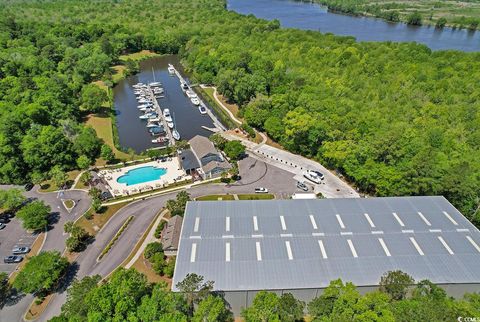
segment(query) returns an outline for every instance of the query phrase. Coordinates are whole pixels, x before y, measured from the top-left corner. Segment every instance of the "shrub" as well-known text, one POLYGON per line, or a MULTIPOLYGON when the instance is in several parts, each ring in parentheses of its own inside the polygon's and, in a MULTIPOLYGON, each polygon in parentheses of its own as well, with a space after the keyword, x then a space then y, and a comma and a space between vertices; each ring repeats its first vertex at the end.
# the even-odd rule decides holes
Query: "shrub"
POLYGON ((161 237, 161 232, 162 232, 164 228, 167 223, 166 221, 162 220, 161 220, 156 229, 154 235, 156 239, 157 237, 157 239, 161 237))
POLYGON ((163 271, 166 264, 164 252, 156 252, 149 260, 149 261, 152 265, 152 269, 158 274, 163 275, 163 271))
POLYGON ((157 253, 162 253, 163 255, 163 245, 159 242, 152 242, 147 245, 144 252, 144 256, 146 259, 150 259, 157 253))

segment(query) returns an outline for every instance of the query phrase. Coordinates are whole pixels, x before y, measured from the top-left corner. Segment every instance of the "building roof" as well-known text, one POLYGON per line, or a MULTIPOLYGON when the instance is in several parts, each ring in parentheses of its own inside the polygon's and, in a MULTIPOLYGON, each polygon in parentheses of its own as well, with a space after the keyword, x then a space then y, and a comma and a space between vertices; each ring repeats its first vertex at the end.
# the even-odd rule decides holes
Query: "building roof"
POLYGON ((164 250, 174 250, 178 249, 183 218, 177 215, 169 219, 167 226, 164 229, 162 233, 161 240, 164 250))
POLYGON ((196 169, 200 167, 200 165, 197 158, 196 157, 190 149, 186 149, 188 150, 183 150, 181 155, 180 155, 182 167, 186 170, 192 169, 196 169))
POLYGON ((241 201, 211 201, 189 202, 186 209, 172 288, 189 273, 196 273, 204 276, 206 280, 214 280, 214 289, 226 291, 242 290, 323 288, 328 286, 331 280, 339 278, 359 286, 375 286, 386 271, 399 269, 411 275, 415 280, 428 279, 437 284, 450 283, 480 283, 480 232, 443 197, 392 197, 388 198, 241 201))
POLYGON ((216 161, 211 161, 202 168, 205 173, 209 173, 211 171, 216 168, 229 169, 231 168, 231 166, 228 162, 224 161, 220 162, 216 161))
POLYGON ((197 157, 199 159, 200 159, 209 154, 219 154, 218 152, 211 141, 207 138, 203 136, 197 135, 196 136, 192 138, 189 142, 191 148, 197 157))

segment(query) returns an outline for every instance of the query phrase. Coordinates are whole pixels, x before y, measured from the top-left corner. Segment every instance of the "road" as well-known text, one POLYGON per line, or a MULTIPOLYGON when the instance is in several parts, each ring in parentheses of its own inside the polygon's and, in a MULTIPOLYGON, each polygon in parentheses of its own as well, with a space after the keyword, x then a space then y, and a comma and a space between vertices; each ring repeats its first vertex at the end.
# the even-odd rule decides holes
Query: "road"
MULTIPOLYGON (((52 211, 49 221, 49 225, 45 241, 41 250, 56 250, 63 252, 67 236, 63 232, 63 225, 68 221, 74 221, 89 209, 91 203, 91 199, 85 191, 79 190, 71 190, 65 191, 63 196, 60 198, 56 192, 48 193, 40 193, 37 186, 31 191, 24 193, 27 198, 42 200, 51 207, 52 211), (71 199, 77 203, 70 213, 64 207, 61 199, 71 199)), ((2 235, 2 242, 4 237, 7 240, 0 245, 0 255, 10 251, 14 244, 31 245, 34 239, 34 235, 25 232, 16 218, 12 220, 2 232, 9 235, 2 235), (27 239, 30 243, 24 243, 27 239)), ((18 298, 12 299, 6 303, 0 312, 0 322, 23 321, 23 315, 26 311, 34 298, 30 295, 20 296, 18 298)))
MULTIPOLYGON (((121 264, 129 255, 160 209, 164 207, 167 200, 175 197, 178 192, 173 192, 168 194, 153 197, 131 203, 119 210, 96 236, 95 240, 76 260, 76 278, 81 278, 85 276, 98 274, 105 277, 121 264), (97 263, 97 258, 128 217, 133 215, 135 217, 110 251, 101 261, 97 263)), ((295 182, 291 173, 265 163, 255 158, 248 157, 239 162, 241 180, 232 185, 218 184, 212 184, 196 186, 187 190, 193 198, 204 195, 215 194, 252 193, 256 187, 266 187, 279 198, 286 198, 296 191, 295 182)), ((68 220, 74 220, 87 210, 90 202, 84 191, 67 191, 63 198, 73 199, 79 202, 72 214, 68 214, 62 207, 60 199, 54 194, 40 194, 36 192, 29 193, 30 197, 39 198, 51 205, 52 209, 57 209, 59 213, 57 222, 51 228, 48 233, 44 249, 63 249, 67 235, 63 235, 63 224, 68 220)), ((28 308, 33 298, 29 295, 22 298, 17 304, 8 305, 2 309, 0 316, 0 322, 7 321, 23 321, 23 314, 28 308)), ((61 307, 66 299, 66 291, 62 290, 54 296, 44 313, 37 321, 46 321, 56 315, 60 314, 61 307)))

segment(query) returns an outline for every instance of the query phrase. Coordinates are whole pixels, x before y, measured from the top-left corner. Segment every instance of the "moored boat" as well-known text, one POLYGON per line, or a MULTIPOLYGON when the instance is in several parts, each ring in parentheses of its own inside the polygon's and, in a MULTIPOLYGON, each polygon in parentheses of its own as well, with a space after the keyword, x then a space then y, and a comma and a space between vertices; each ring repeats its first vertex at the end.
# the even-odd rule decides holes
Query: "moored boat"
POLYGON ((175 129, 173 129, 172 133, 172 137, 176 140, 178 140, 176 141, 180 140, 180 136, 179 132, 175 129))
POLYGON ((167 126, 171 129, 175 128, 174 127, 174 123, 172 122, 167 122, 167 126))
POLYGON ((150 82, 149 85, 151 87, 158 87, 162 85, 160 82, 150 82))
POLYGON ((188 97, 191 98, 196 98, 197 96, 197 94, 192 90, 190 89, 185 92, 188 97))
POLYGON ((163 116, 166 122, 172 122, 172 117, 171 117, 169 109, 164 109, 163 112, 163 116))
POLYGON ((169 64, 168 67, 168 71, 171 76, 173 76, 175 73, 175 69, 173 65, 171 64, 169 64))
POLYGON ((195 98, 191 98, 191 102, 195 105, 198 105, 196 106, 200 105, 200 100, 198 98, 194 97, 195 98))
POLYGON ((207 111, 205 107, 201 105, 198 107, 201 114, 207 114, 207 111))

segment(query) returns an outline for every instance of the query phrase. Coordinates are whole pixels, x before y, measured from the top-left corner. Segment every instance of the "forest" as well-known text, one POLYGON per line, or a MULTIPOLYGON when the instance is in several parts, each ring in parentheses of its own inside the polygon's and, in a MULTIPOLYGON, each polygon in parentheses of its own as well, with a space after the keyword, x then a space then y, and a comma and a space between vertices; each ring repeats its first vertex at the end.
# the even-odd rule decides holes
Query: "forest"
POLYGON ((50 173, 55 166, 66 170, 77 168, 80 158, 94 160, 100 152, 100 143, 92 130, 82 124, 82 117, 98 108, 91 82, 98 79, 111 81, 111 68, 121 54, 146 49, 161 53, 178 53, 197 81, 215 84, 224 96, 241 107, 240 112, 250 125, 264 131, 290 151, 316 159, 337 170, 364 192, 373 195, 443 195, 473 221, 480 222, 474 215, 480 200, 480 117, 479 108, 480 54, 451 51, 434 51, 415 43, 357 42, 351 37, 342 37, 316 32, 280 28, 278 21, 266 21, 226 11, 223 0, 149 0, 51 1, 1 0, 0 8, 0 58, 0 182, 19 183, 50 173))
MULTIPOLYGON (((408 286, 415 281, 408 275, 400 271, 390 271, 382 275, 380 290, 361 295, 353 283, 345 283, 339 279, 331 282, 322 294, 308 303, 298 300, 290 292, 279 295, 273 292, 261 291, 254 297, 252 305, 241 313, 245 322, 276 321, 289 322, 304 321, 305 312, 308 312, 309 321, 392 321, 408 322, 417 321, 453 321, 460 317, 474 317, 480 315, 480 298, 478 294, 465 294, 464 299, 456 300, 447 296, 444 290, 427 280, 420 281, 414 286, 408 286)), ((157 321, 234 322, 233 315, 221 295, 212 290, 215 281, 204 281, 203 277, 190 273, 178 286, 184 293, 169 292, 165 284, 149 284, 144 275, 134 270, 120 269, 113 274, 109 281, 98 284, 100 276, 88 276, 74 282, 67 292, 67 299, 61 310, 61 315, 49 320, 53 322, 82 321, 121 321, 142 322, 157 321)))
POLYGON ((328 7, 331 11, 344 13, 350 15, 358 16, 362 15, 378 17, 393 22, 403 22, 413 25, 435 25, 436 28, 442 28, 446 26, 462 29, 478 30, 480 22, 480 1, 476 0, 460 1, 436 0, 420 0, 400 1, 378 0, 318 0, 318 2, 328 7))

